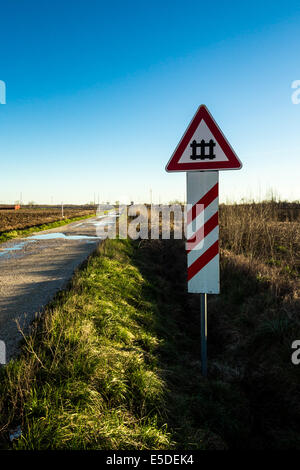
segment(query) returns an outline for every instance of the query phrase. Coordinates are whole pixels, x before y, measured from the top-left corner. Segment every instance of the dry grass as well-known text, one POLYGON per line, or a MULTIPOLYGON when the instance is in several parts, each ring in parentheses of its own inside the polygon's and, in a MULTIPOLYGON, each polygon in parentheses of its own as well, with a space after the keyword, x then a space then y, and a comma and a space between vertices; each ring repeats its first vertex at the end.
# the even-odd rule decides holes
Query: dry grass
POLYGON ((285 208, 286 212, 278 204, 269 202, 269 204, 262 204, 234 205, 230 206, 222 205, 220 208, 220 237, 221 247, 229 250, 236 254, 243 254, 252 259, 258 259, 271 266, 276 266, 280 268, 282 276, 287 273, 293 277, 299 276, 300 264, 300 206, 293 205, 291 209, 285 208))

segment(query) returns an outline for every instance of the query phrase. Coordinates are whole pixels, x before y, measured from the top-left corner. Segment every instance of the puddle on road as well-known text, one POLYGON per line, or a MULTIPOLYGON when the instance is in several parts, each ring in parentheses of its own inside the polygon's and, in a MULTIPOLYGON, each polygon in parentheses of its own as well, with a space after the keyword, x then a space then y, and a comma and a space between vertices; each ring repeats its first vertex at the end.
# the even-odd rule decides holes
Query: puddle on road
MULTIPOLYGON (((50 240, 55 239, 76 240, 89 240, 92 244, 92 240, 98 240, 103 238, 101 236, 79 235, 67 235, 58 231, 57 233, 51 233, 36 235, 29 237, 29 239, 38 240, 50 240)), ((80 225, 91 224, 95 226, 109 225, 113 225, 116 223, 115 220, 109 220, 110 219, 114 219, 119 216, 114 214, 109 216, 98 216, 96 220, 89 221, 88 220, 75 226, 79 227, 80 225), (108 220, 102 220, 107 218, 108 220)))
POLYGON ((7 255, 8 257, 12 256, 14 252, 17 252, 23 249, 27 245, 36 241, 41 240, 51 240, 55 239, 72 240, 85 240, 85 243, 91 244, 96 242, 96 240, 101 240, 102 237, 93 236, 77 235, 72 235, 68 236, 62 233, 47 233, 49 234, 44 234, 32 236, 27 238, 27 240, 8 247, 0 248, 0 257, 7 255))
POLYGON ((5 247, 5 248, 0 250, 0 256, 4 256, 5 254, 9 254, 12 252, 21 250, 27 243, 31 243, 35 241, 36 240, 29 240, 31 241, 26 241, 16 244, 11 247, 5 247))
POLYGON ((29 237, 30 239, 35 240, 49 240, 56 239, 75 240, 98 240, 101 238, 96 236, 80 235, 66 235, 63 233, 48 233, 46 234, 36 235, 29 237))
MULTIPOLYGON (((95 243, 96 240, 100 240, 105 237, 100 236, 78 235, 67 235, 63 233, 57 232, 55 233, 51 233, 35 235, 27 238, 23 241, 12 246, 9 246, 2 249, 0 247, 0 257, 6 255, 10 255, 14 252, 20 250, 29 243, 32 243, 38 240, 53 240, 57 239, 70 240, 84 240, 88 243, 95 243)), ((109 220, 110 219, 114 219, 120 215, 113 214, 102 216, 98 216, 96 220, 84 222, 80 224, 76 225, 76 227, 83 225, 87 223, 92 224, 95 226, 104 226, 111 225, 115 224, 115 220, 109 220), (107 218, 108 220, 102 220, 107 218)))
POLYGON ((115 219, 119 217, 120 217, 121 213, 112 213, 108 215, 101 215, 97 216, 97 218, 93 220, 87 220, 76 225, 73 226, 75 227, 79 227, 83 225, 91 225, 95 226, 104 225, 111 225, 116 223, 115 219), (107 220, 102 220, 104 219, 109 219, 107 220), (110 220, 110 219, 114 219, 115 220, 110 220))

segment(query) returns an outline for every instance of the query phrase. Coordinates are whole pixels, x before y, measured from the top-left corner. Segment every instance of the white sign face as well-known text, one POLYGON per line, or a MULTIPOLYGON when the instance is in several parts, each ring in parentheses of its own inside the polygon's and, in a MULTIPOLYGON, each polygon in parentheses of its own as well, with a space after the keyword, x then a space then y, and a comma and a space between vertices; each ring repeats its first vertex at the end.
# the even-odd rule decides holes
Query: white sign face
POLYGON ((200 156, 202 151, 201 146, 201 142, 204 142, 203 153, 205 156, 204 160, 216 162, 228 162, 229 160, 220 146, 214 137, 212 133, 203 119, 197 128, 195 132, 192 136, 188 145, 184 151, 178 162, 178 164, 195 162, 200 159, 200 156), (194 160, 192 160, 193 156, 193 152, 195 155, 194 160), (212 156, 210 158, 210 152, 212 156))
POLYGON ((239 169, 243 166, 240 161, 211 115, 205 106, 201 105, 189 125, 173 154, 166 167, 166 171, 170 172, 175 171, 209 171, 218 170, 239 169))
POLYGON ((210 172, 197 172, 187 173, 187 202, 188 206, 187 215, 187 245, 188 285, 188 292, 193 293, 220 294, 219 265, 219 234, 218 211, 218 171, 212 171, 210 172))

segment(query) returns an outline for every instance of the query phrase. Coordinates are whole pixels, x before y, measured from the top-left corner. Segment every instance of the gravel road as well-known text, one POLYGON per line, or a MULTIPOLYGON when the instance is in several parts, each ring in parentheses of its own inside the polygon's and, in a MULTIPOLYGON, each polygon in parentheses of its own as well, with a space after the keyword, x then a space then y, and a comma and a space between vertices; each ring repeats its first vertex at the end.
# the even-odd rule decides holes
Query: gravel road
POLYGON ((102 238, 97 236, 97 226, 109 223, 114 223, 116 216, 111 213, 108 217, 97 217, 76 222, 62 227, 35 233, 28 237, 0 244, 0 341, 4 341, 6 346, 6 357, 7 361, 18 353, 18 345, 21 335, 17 327, 16 320, 18 319, 24 332, 28 333, 30 324, 34 318, 36 313, 41 312, 43 308, 54 296, 60 290, 65 287, 76 269, 96 248, 102 238))

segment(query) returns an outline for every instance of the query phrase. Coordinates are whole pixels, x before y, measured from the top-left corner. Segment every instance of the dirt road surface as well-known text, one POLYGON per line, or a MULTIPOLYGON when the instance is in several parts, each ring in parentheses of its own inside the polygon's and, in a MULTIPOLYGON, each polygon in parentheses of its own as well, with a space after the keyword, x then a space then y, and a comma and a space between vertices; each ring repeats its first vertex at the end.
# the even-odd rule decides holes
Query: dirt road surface
POLYGON ((36 314, 40 313, 45 305, 51 300, 58 291, 65 287, 76 269, 96 248, 103 237, 99 231, 101 226, 114 223, 118 215, 110 212, 109 216, 96 217, 77 222, 58 228, 36 233, 28 237, 0 244, 0 341, 4 341, 6 346, 6 357, 7 361, 17 354, 19 341, 22 337, 18 329, 16 319, 20 322, 23 332, 28 333, 30 325, 36 314))

